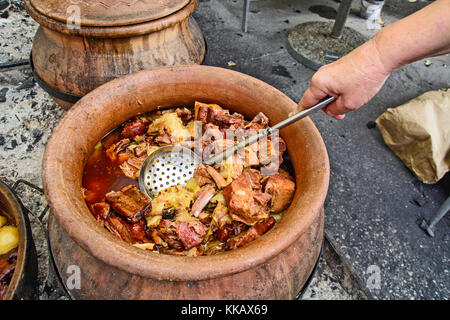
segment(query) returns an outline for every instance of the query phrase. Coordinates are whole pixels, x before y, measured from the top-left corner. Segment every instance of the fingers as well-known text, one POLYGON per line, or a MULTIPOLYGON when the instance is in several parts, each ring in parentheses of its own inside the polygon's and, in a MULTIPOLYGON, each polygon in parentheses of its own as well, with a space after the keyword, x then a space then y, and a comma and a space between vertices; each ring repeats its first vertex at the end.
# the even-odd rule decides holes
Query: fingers
POLYGON ((334 102, 327 106, 327 110, 329 114, 329 115, 334 116, 343 115, 351 111, 356 110, 359 106, 357 103, 353 102, 347 97, 343 95, 340 95, 334 102))
POLYGON ((317 87, 312 83, 311 84, 311 85, 304 94, 298 105, 299 110, 305 109, 313 106, 323 99, 328 96, 326 92, 323 91, 317 87))
MULTIPOLYGON (((326 97, 332 94, 327 93, 316 86, 316 82, 312 81, 310 88, 307 89, 298 105, 298 111, 311 107, 318 103, 326 97)), ((340 99, 338 98, 337 100, 326 107, 323 110, 326 114, 338 120, 342 120, 345 117, 344 112, 337 111, 343 108, 336 107, 336 102, 340 99)))
POLYGON ((329 107, 324 107, 326 108, 322 109, 324 113, 325 113, 329 116, 334 118, 338 120, 340 120, 344 119, 345 115, 343 114, 334 114, 333 111, 329 110, 329 107))
MULTIPOLYGON (((333 96, 337 99, 322 110, 331 117, 339 120, 343 119, 345 114, 357 108, 359 106, 351 94, 350 97, 348 87, 345 82, 349 79, 333 76, 337 67, 339 70, 339 64, 333 63, 321 68, 314 74, 311 80, 310 87, 305 92, 298 105, 298 110, 306 109, 313 106, 329 96, 333 96)), ((352 88, 356 87, 354 83, 351 87, 352 88)), ((338 74, 343 73, 338 70, 338 74)))

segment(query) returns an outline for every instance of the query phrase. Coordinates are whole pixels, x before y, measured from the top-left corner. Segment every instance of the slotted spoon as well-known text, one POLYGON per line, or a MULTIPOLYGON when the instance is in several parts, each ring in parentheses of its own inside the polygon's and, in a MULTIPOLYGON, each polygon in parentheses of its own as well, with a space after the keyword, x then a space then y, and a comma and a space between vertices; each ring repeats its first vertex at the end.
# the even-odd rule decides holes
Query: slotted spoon
POLYGON ((271 135, 275 131, 285 127, 325 107, 336 99, 333 97, 328 97, 314 106, 304 110, 290 117, 271 127, 264 129, 220 153, 203 161, 200 156, 190 149, 182 146, 172 145, 161 147, 149 155, 144 162, 140 170, 139 181, 140 190, 151 199, 157 196, 159 192, 166 189, 171 186, 180 185, 184 185, 193 175, 196 168, 202 163, 208 165, 213 165, 221 162, 238 151, 256 142, 261 138, 271 135))

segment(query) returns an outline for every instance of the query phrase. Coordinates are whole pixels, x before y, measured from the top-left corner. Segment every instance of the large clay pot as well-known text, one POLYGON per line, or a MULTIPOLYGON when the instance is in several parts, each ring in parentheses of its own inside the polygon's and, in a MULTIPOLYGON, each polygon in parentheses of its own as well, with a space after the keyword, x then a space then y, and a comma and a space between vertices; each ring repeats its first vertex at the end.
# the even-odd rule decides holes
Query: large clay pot
POLYGON ((220 68, 201 66, 181 66, 160 68, 135 74, 115 80, 98 88, 79 101, 66 115, 55 129, 46 149, 43 164, 43 182, 46 196, 51 208, 50 237, 52 251, 63 280, 68 280, 67 266, 78 265, 81 269, 81 289, 70 290, 74 298, 127 299, 292 299, 304 285, 311 272, 318 257, 323 237, 323 205, 327 192, 329 177, 329 164, 326 149, 319 133, 308 117, 282 130, 280 134, 285 140, 294 168, 297 187, 292 203, 280 222, 264 235, 242 248, 212 256, 184 257, 159 254, 138 249, 116 238, 97 223, 87 207, 82 194, 82 174, 84 166, 95 145, 107 132, 133 116, 162 107, 193 105, 196 100, 218 104, 251 117, 262 111, 270 118, 272 125, 284 119, 297 106, 293 101, 273 87, 252 77, 236 72, 220 68))
POLYGON ((129 0, 79 1, 67 1, 24 0, 28 12, 40 25, 34 38, 32 52, 32 64, 35 76, 39 84, 62 106, 67 109, 78 99, 99 86, 115 78, 142 70, 167 65, 199 64, 203 61, 205 53, 205 43, 199 26, 191 15, 198 4, 198 0, 133 1, 129 0), (69 23, 71 18, 71 8, 76 4, 80 10, 80 27, 74 27, 69 23))

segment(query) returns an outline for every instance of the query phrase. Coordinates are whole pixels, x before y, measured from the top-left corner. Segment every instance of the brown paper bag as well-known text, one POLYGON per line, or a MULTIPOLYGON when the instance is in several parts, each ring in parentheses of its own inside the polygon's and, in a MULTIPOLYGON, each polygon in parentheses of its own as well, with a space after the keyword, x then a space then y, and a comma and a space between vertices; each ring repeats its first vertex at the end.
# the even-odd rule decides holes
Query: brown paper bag
POLYGON ((390 148, 421 181, 425 183, 431 184, 435 183, 444 176, 450 167, 450 88, 433 91, 428 92, 396 108, 390 108, 379 117, 376 122, 385 142, 390 148))

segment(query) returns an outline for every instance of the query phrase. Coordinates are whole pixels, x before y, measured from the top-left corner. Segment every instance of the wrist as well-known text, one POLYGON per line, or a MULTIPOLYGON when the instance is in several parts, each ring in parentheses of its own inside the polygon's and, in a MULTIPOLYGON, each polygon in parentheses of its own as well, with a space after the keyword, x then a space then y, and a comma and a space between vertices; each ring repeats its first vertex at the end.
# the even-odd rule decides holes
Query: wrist
POLYGON ((355 72, 361 73, 364 77, 366 79, 377 81, 379 79, 386 79, 389 75, 395 68, 394 66, 385 62, 382 56, 380 51, 378 50, 376 41, 372 38, 362 45, 343 58, 346 61, 352 66, 355 72))
POLYGON ((386 34, 385 36, 386 31, 382 28, 375 36, 368 41, 370 48, 373 51, 374 59, 377 63, 381 71, 387 75, 403 65, 403 63, 397 59, 389 55, 389 52, 385 49, 390 47, 389 42, 390 41, 386 41, 386 34))

